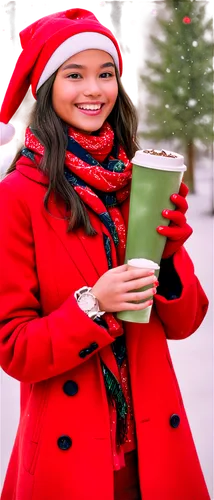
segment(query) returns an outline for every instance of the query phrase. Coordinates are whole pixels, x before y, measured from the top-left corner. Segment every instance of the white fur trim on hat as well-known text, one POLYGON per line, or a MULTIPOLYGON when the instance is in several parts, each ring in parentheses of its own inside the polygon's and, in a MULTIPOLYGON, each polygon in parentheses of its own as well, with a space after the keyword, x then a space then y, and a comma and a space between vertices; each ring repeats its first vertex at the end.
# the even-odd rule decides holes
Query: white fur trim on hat
POLYGON ((105 51, 111 55, 118 69, 119 69, 119 60, 117 51, 115 46, 113 42, 106 36, 99 33, 93 32, 85 32, 74 35, 63 42, 53 53, 47 63, 40 77, 36 90, 37 91, 47 80, 67 59, 80 52, 85 50, 92 49, 97 49, 105 51))

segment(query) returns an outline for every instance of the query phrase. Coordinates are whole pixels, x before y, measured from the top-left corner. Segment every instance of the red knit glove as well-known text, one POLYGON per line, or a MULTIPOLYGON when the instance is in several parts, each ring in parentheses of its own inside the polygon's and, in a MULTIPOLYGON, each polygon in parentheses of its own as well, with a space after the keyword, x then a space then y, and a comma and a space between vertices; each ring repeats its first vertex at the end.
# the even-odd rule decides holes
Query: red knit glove
POLYGON ((170 220, 169 226, 158 226, 157 231, 160 235, 161 234, 167 238, 166 243, 162 257, 164 259, 172 256, 183 244, 189 237, 192 233, 192 228, 187 224, 185 214, 188 208, 188 204, 186 200, 186 197, 188 193, 188 187, 182 182, 178 194, 172 194, 169 199, 175 204, 176 208, 175 210, 164 209, 162 212, 163 217, 170 220))

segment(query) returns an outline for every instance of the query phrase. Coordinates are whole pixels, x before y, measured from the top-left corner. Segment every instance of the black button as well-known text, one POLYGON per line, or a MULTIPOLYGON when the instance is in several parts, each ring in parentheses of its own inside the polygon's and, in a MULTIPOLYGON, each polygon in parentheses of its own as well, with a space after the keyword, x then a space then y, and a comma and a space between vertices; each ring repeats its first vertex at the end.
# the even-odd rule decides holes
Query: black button
POLYGON ((93 343, 94 347, 92 347, 92 343, 90 346, 84 349, 79 352, 79 356, 82 358, 84 358, 89 354, 90 354, 97 348, 97 344, 95 342, 94 345, 93 343), (96 348, 95 345, 95 343, 96 344, 96 348))
POLYGON ((93 351, 97 349, 98 348, 98 344, 95 342, 94 342, 90 344, 90 346, 92 350, 93 351))
POLYGON ((171 427, 176 428, 178 427, 180 423, 180 419, 179 415, 175 414, 174 414, 172 415, 171 415, 170 419, 170 423, 171 427))
POLYGON ((78 390, 78 386, 76 382, 71 380, 69 380, 65 382, 63 386, 63 390, 67 396, 73 396, 77 394, 78 390))
POLYGON ((62 450, 68 450, 72 445, 72 441, 70 437, 68 436, 64 435, 60 437, 59 437, 57 441, 58 447, 62 450))
POLYGON ((85 358, 89 353, 90 355, 91 351, 90 349, 84 349, 79 352, 79 356, 82 358, 85 358))
POLYGON ((86 354, 85 350, 81 350, 79 353, 79 357, 84 358, 86 357, 87 353, 86 354))

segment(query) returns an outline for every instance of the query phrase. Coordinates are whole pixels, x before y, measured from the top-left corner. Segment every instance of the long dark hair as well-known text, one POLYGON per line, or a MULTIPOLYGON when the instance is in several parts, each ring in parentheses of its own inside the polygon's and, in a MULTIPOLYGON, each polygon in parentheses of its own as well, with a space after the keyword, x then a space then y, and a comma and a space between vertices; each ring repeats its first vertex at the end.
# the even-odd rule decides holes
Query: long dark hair
MULTIPOLYGON (((30 122, 30 126, 37 137, 44 147, 45 152, 40 165, 39 169, 49 176, 49 185, 44 200, 45 207, 48 211, 48 204, 51 192, 63 199, 67 208, 70 213, 68 224, 68 231, 78 228, 82 226, 88 235, 93 235, 95 232, 91 224, 84 204, 71 185, 66 179, 64 173, 64 161, 67 144, 67 126, 55 112, 52 105, 52 87, 57 71, 41 86, 37 94, 37 100, 31 115, 30 122)), ((118 96, 113 109, 108 118, 108 121, 111 125, 114 131, 116 142, 123 147, 129 159, 133 157, 135 152, 139 147, 137 140, 137 128, 138 122, 135 107, 126 93, 121 82, 119 74, 116 68, 116 73, 118 85, 118 96)), ((20 156, 22 148, 20 148, 7 172, 7 174, 15 170, 17 161, 20 156)))

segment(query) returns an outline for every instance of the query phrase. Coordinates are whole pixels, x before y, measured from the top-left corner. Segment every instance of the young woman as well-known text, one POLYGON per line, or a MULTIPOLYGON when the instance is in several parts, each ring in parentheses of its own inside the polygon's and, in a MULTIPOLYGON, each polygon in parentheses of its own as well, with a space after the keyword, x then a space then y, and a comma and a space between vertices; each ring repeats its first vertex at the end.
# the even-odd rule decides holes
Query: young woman
POLYGON ((187 188, 182 183, 180 193, 170 196, 177 210, 162 211, 170 224, 156 229, 168 238, 162 257, 159 284, 152 271, 141 269, 128 270, 124 259, 131 176, 131 160, 138 147, 136 137, 137 120, 134 109, 121 84, 122 60, 118 44, 110 31, 99 23, 92 13, 77 8, 39 19, 20 34, 23 49, 7 90, 1 111, 2 142, 8 141, 13 133, 9 122, 31 84, 36 103, 25 137, 25 145, 17 155, 0 187, 0 348, 1 366, 8 374, 21 381, 21 409, 19 426, 2 493, 2 500, 155 500, 204 500, 209 498, 193 441, 167 346, 167 339, 184 339, 198 328, 207 310, 207 299, 194 272, 193 264, 182 245, 192 232, 185 219, 187 188), (143 309, 151 303, 151 294, 154 298, 151 320, 147 325, 123 323, 116 318, 116 312, 128 309, 143 309), (145 285, 150 285, 146 292, 135 291, 145 285))

